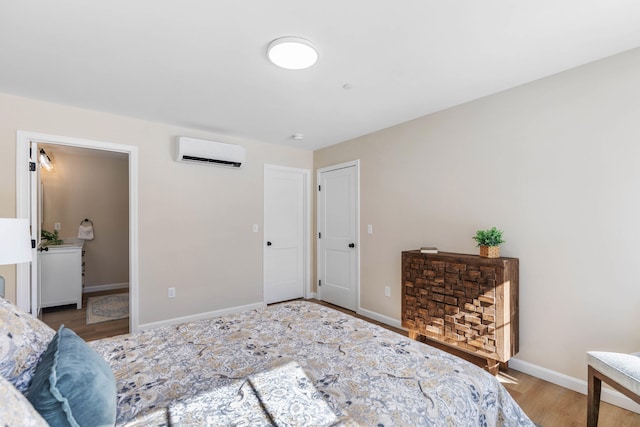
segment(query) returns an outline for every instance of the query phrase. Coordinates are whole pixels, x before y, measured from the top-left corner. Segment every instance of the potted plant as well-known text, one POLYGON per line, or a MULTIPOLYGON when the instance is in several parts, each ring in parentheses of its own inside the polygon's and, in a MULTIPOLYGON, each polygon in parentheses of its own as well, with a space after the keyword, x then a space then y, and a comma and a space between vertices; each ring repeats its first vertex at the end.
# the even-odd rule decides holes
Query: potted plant
POLYGON ((477 243, 477 246, 480 247, 480 256, 490 258, 496 258, 500 257, 499 249, 499 245, 505 242, 502 238, 503 230, 498 230, 495 226, 488 230, 478 230, 476 234, 473 238, 477 243))
POLYGON ((43 229, 41 231, 41 239, 46 242, 45 246, 48 246, 59 245, 63 244, 63 240, 59 237, 58 232, 56 229, 53 233, 43 229))

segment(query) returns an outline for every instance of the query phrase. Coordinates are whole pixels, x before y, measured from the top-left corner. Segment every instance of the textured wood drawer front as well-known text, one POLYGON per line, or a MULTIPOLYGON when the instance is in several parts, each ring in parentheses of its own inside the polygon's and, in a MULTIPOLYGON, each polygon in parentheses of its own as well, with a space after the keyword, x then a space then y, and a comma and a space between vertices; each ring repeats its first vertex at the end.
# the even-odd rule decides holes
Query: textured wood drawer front
POLYGON ((417 251, 402 252, 402 326, 415 333, 491 360, 505 362, 518 352, 518 258, 502 258, 490 259, 472 255, 450 253, 424 254, 417 251))

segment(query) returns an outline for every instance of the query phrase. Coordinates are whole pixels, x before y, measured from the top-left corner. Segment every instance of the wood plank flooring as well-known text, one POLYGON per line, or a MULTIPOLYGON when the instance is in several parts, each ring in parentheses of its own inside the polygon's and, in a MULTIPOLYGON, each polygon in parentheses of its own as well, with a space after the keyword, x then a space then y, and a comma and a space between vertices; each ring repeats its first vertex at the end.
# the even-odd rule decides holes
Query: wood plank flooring
MULTIPOLYGON (((498 378, 530 418, 543 427, 586 427, 586 410, 587 400, 586 396, 512 369, 507 369, 499 373, 498 378)), ((43 314, 42 320, 56 330, 63 323, 87 341, 128 333, 129 329, 129 319, 123 319, 90 325, 86 325, 86 297, 123 292, 121 290, 87 294, 83 298, 83 309, 77 311, 74 304, 63 309, 49 310, 43 314)), ((603 402, 600 409, 600 427, 640 427, 640 415, 603 402)), ((407 336, 406 331, 360 316, 353 312, 316 300, 310 301, 325 305, 407 336)), ((456 354, 482 367, 485 361, 462 352, 456 354)), ((438 343, 428 342, 428 344, 438 347, 438 343)))
POLYGON ((82 309, 78 310, 75 304, 65 306, 46 308, 42 310, 41 320, 52 328, 57 331, 61 324, 72 330, 79 336, 87 341, 99 339, 129 333, 129 318, 115 320, 99 323, 86 325, 86 309, 88 297, 121 293, 127 291, 122 289, 113 290, 83 294, 83 300, 82 309))

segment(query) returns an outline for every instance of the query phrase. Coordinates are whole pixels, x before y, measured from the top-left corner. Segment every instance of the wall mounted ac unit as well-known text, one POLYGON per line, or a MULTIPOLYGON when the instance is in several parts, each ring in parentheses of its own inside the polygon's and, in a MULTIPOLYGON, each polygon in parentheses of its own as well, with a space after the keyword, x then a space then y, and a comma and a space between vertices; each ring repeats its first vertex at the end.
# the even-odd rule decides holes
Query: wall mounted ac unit
POLYGON ((238 168, 245 162, 246 152, 244 147, 237 145, 212 141, 197 139, 186 137, 178 137, 175 146, 175 160, 181 162, 186 162, 222 166, 238 168))

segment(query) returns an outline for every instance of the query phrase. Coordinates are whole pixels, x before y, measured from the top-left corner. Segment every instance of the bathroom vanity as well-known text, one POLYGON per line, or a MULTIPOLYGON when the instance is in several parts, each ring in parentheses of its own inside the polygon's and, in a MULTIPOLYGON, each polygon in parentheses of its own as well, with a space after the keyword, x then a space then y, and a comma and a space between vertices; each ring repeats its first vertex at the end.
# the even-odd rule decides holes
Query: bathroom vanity
POLYGON ((40 308, 72 304, 76 304, 78 310, 82 308, 82 252, 84 240, 70 242, 60 245, 43 247, 38 256, 40 281, 39 279, 40 308))

